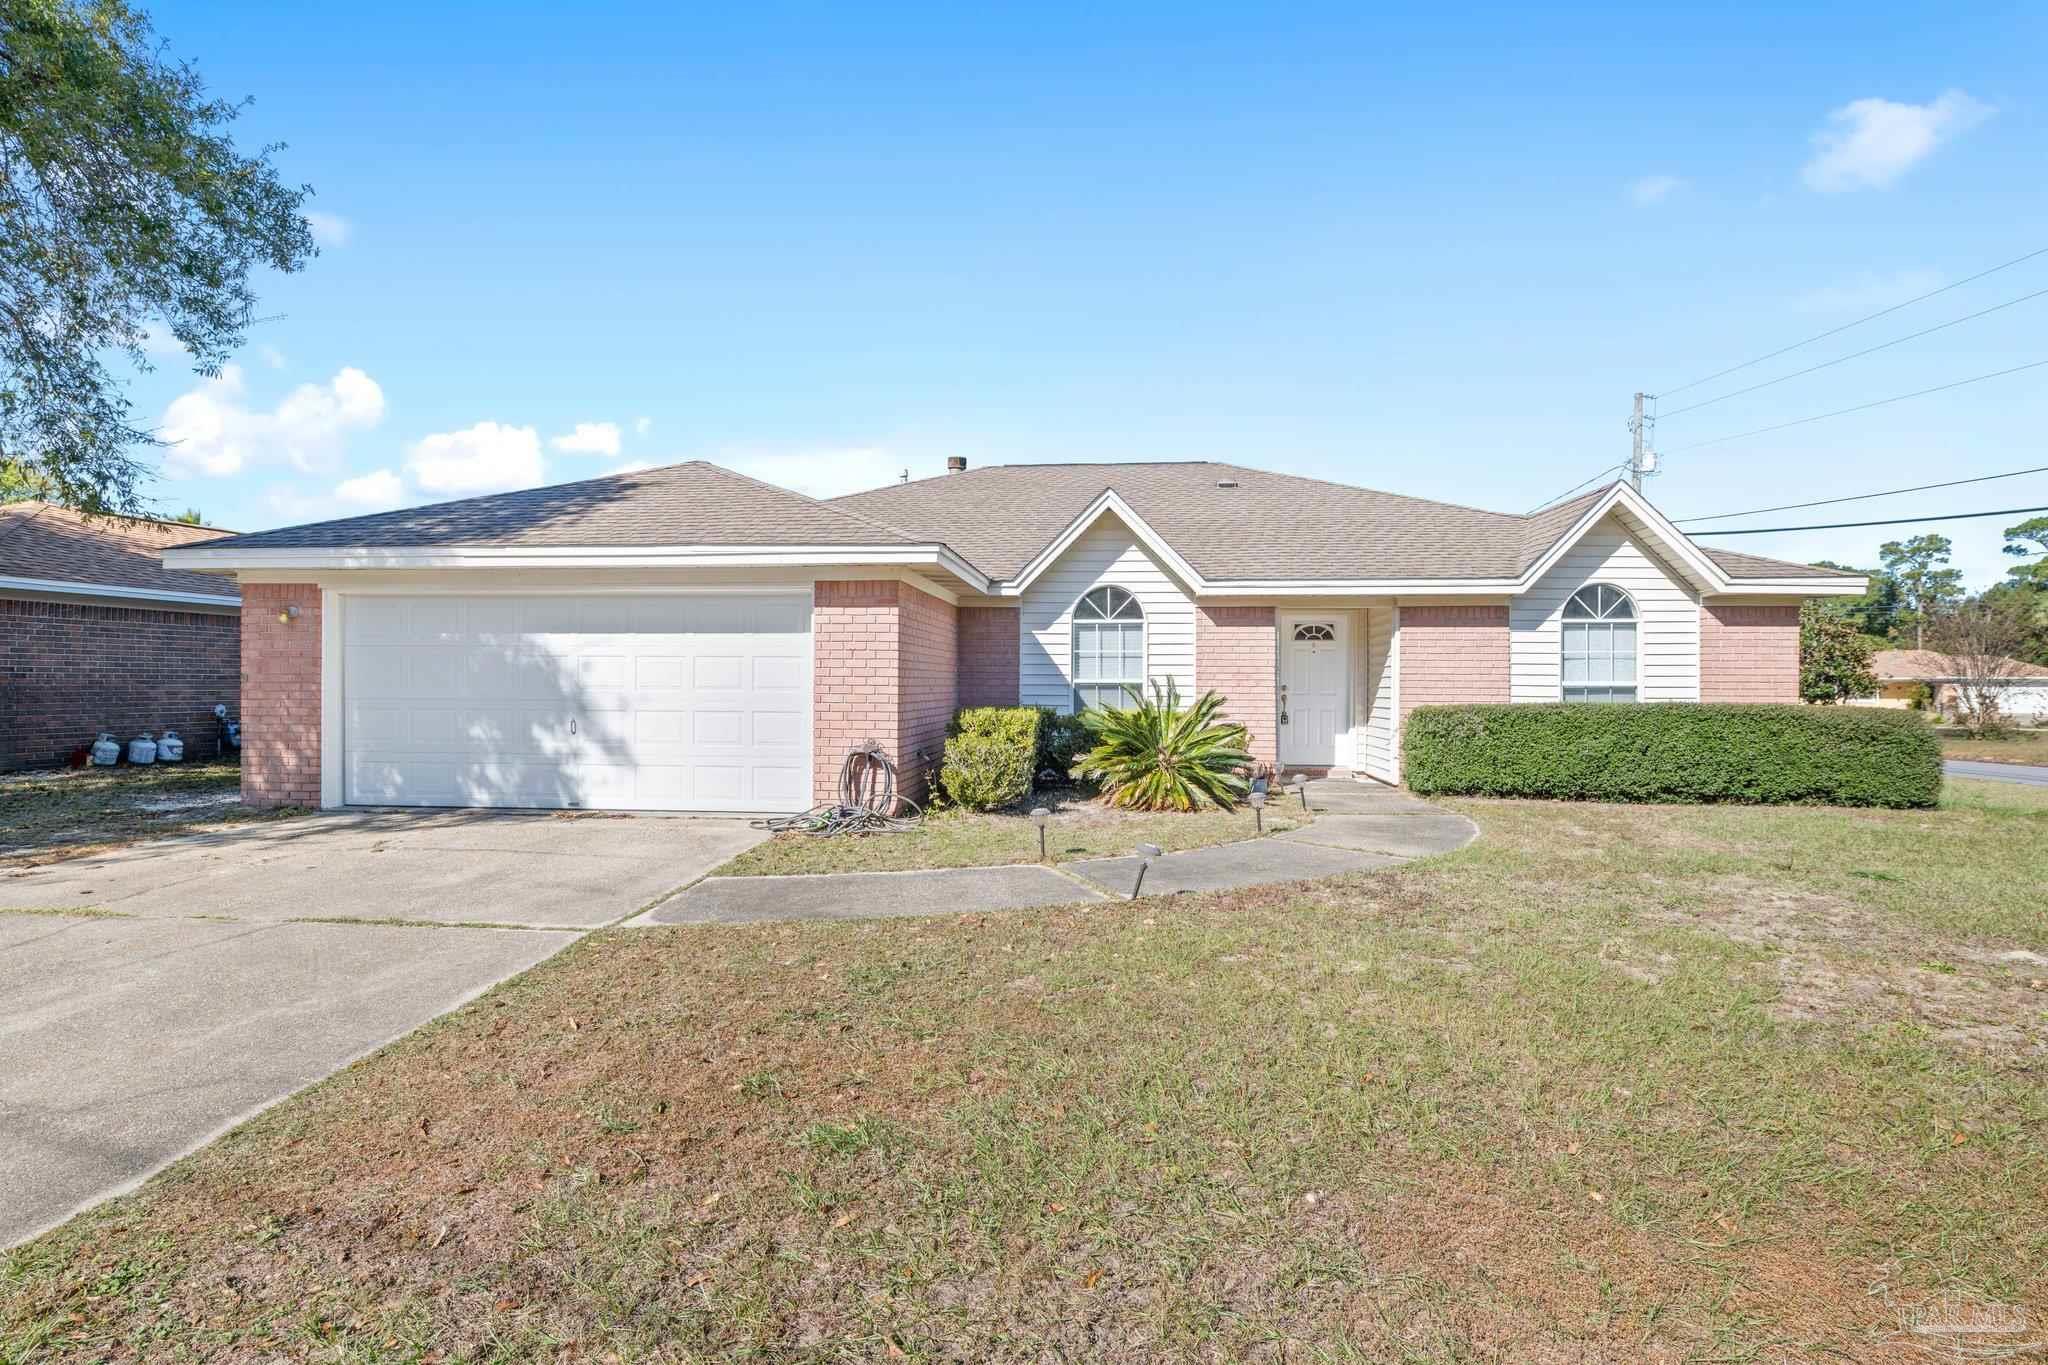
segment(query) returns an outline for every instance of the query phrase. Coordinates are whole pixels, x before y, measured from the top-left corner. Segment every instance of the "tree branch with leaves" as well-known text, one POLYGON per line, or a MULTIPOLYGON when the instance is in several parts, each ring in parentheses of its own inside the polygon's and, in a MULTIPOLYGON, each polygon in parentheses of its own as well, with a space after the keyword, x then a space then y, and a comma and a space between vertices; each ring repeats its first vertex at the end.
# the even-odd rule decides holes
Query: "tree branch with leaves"
POLYGON ((137 454, 160 444, 131 420, 131 406, 107 361, 120 355, 142 372, 152 368, 143 345, 152 327, 162 327, 191 354, 196 371, 212 375, 244 341, 257 299, 250 279, 259 266, 295 272, 317 253, 302 211, 309 189, 282 184, 270 160, 281 144, 240 152, 228 132, 245 104, 210 98, 192 65, 170 60, 145 16, 117 0, 0 0, 0 484, 30 487, 87 513, 140 512, 149 465, 137 454))

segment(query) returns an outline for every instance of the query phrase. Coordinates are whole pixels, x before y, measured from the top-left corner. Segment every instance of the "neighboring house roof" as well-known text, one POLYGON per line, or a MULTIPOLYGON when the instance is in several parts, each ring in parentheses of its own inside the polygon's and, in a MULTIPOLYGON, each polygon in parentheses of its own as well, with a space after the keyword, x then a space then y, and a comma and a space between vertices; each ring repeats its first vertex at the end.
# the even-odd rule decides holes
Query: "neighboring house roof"
POLYGON ((1112 513, 1131 523, 1180 573, 1198 586, 1341 583, 1503 584, 1527 577, 1574 535, 1612 510, 1689 562, 1696 581, 1724 592, 1737 580, 1772 581, 1764 590, 1858 591, 1861 578, 1779 561, 1701 550, 1627 489, 1611 484, 1531 515, 1505 514, 1218 462, 997 465, 820 501, 700 461, 567 484, 234 537, 176 557, 186 565, 278 567, 324 559, 353 565, 559 558, 584 550, 666 550, 668 562, 746 548, 786 553, 777 562, 914 562, 941 565, 978 588, 1011 592, 1097 515, 1112 513))
MULTIPOLYGON (((1965 676, 1964 664, 1951 656, 1925 649, 1876 651, 1871 657, 1872 671, 1880 681, 1951 681, 1965 676)), ((2000 671, 2001 676, 2012 681, 2048 681, 2048 668, 2008 658, 2000 671)))
POLYGON ((513 547, 722 545, 881 545, 914 543, 911 537, 874 519, 698 461, 574 482, 236 536, 208 549, 495 546, 513 547))
POLYGON ((233 533, 214 528, 141 518, 111 517, 90 518, 62 506, 36 501, 0 503, 0 589, 62 592, 71 586, 95 596, 130 596, 174 600, 181 596, 233 601, 239 597, 234 583, 217 576, 164 567, 160 555, 167 548, 222 541, 233 533))

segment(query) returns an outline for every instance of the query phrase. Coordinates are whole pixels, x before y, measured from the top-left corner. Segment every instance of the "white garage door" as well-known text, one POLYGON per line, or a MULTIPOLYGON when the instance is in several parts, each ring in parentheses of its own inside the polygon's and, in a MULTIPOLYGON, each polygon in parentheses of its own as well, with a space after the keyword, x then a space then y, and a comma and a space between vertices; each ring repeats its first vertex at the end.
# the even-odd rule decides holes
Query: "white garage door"
POLYGON ((345 801, 355 804, 778 812, 810 805, 811 648, 809 595, 718 594, 642 596, 348 596, 343 599, 345 801))

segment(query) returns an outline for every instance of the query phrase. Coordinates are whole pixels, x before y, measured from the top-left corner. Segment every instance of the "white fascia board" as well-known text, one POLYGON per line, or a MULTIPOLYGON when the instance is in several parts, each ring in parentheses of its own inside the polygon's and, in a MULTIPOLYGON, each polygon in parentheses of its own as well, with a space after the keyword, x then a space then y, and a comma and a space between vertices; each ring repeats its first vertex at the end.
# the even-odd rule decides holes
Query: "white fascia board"
POLYGON ((1666 554, 1694 577, 1696 584, 1708 593, 1729 592, 1731 580, 1719 566, 1627 483, 1618 483, 1569 527, 1521 577, 1516 593, 1526 592, 1580 540, 1618 507, 1637 517, 1666 554))
POLYGON ((1206 582, 1198 594, 1203 597, 1432 596, 1511 596, 1521 585, 1518 579, 1408 579, 1344 580, 1324 579, 1320 580, 1227 580, 1206 582))
POLYGON ((1831 577, 1821 578, 1780 578, 1768 579, 1730 578, 1727 591, 1705 594, 1710 598, 1751 596, 1792 595, 1807 597, 1861 596, 1867 589, 1868 579, 1831 577))
POLYGON ((178 591, 6 576, 0 576, 0 592, 19 592, 46 595, 100 599, 118 599, 164 605, 180 605, 239 611, 241 603, 239 596, 201 594, 178 591))
POLYGON ((1104 514, 1114 515, 1177 577, 1198 596, 1208 588, 1201 575, 1127 504, 1114 490, 1105 490, 1026 566, 1014 580, 996 585, 991 591, 998 596, 1019 596, 1054 563, 1104 514))
POLYGON ((166 565, 193 571, 255 573, 263 571, 472 568, 748 568, 870 565, 938 567, 980 592, 988 588, 987 578, 945 545, 899 546, 791 546, 557 547, 471 546, 441 548, 395 547, 272 548, 184 547, 164 551, 166 565))

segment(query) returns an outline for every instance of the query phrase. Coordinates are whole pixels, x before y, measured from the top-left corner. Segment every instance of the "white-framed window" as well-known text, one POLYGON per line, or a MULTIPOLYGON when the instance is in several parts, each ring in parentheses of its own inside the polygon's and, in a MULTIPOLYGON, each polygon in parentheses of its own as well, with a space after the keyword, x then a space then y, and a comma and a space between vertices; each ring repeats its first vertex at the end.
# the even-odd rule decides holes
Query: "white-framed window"
POLYGON ((1093 704, 1113 708, 1129 705, 1126 687, 1144 687, 1146 676, 1145 619, 1140 605, 1127 590, 1107 585, 1087 592, 1073 607, 1070 663, 1074 710, 1078 712, 1093 704))
POLYGON ((1633 702, 1637 700, 1637 615, 1633 601, 1623 590, 1604 584, 1593 584, 1578 590, 1565 605, 1562 616, 1562 699, 1567 702, 1633 702))

